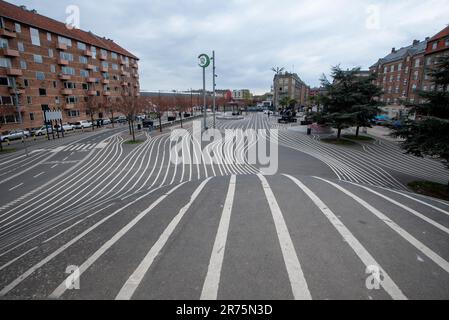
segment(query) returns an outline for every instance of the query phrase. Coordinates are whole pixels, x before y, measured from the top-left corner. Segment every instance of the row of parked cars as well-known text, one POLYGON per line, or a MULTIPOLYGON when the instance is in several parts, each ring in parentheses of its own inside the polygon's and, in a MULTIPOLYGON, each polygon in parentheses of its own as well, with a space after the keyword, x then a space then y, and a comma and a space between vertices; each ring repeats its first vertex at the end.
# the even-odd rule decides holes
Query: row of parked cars
MULTIPOLYGON (((13 130, 7 133, 0 135, 1 142, 4 142, 28 138, 34 136, 43 136, 47 134, 52 134, 55 132, 70 132, 75 130, 86 129, 92 128, 92 126, 97 125, 103 126, 108 125, 112 123, 110 119, 99 119, 94 121, 94 123, 86 120, 81 121, 72 123, 63 123, 61 127, 61 125, 51 126, 52 125, 45 126, 45 125, 39 128, 35 128, 30 130, 13 130)), ((119 122, 118 120, 114 122, 119 122)))

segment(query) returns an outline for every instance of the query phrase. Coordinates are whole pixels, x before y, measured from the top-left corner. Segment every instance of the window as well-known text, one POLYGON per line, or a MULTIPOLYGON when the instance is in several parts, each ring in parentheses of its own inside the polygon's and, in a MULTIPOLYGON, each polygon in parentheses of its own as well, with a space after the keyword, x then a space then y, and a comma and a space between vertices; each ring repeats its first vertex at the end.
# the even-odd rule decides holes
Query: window
POLYGON ((52 73, 56 73, 56 66, 54 65, 50 65, 51 74, 52 73))
POLYGON ((435 50, 438 48, 438 40, 436 43, 435 41, 432 45, 432 49, 435 50))
POLYGON ((68 110, 67 112, 67 116, 70 117, 79 117, 80 113, 80 111, 78 110, 68 110))
POLYGON ((82 89, 84 90, 88 90, 89 89, 89 85, 87 83, 83 83, 82 85, 82 89))
POLYGON ((2 17, 0 17, 0 28, 4 28, 4 22, 2 17))
POLYGON ((394 81, 394 77, 392 74, 390 77, 390 82, 393 82, 394 81))
POLYGON ((34 113, 29 113, 30 119, 32 121, 36 120, 35 119, 35 117, 34 113))
POLYGON ((419 72, 417 71, 414 72, 414 78, 413 76, 414 80, 418 80, 419 74, 419 72))
POLYGON ((8 40, 3 38, 0 38, 0 48, 4 48, 7 49, 9 47, 8 42, 8 40))
POLYGON ((109 63, 105 61, 102 62, 102 67, 105 68, 109 68, 109 63))
POLYGON ((65 52, 60 51, 62 52, 60 52, 60 57, 62 60, 73 61, 73 54, 65 52))
POLYGON ((89 77, 89 71, 87 70, 80 70, 80 76, 83 77, 89 77))
POLYGON ((95 59, 96 59, 96 53, 97 55, 96 47, 92 46, 91 45, 92 58, 95 59))
POLYGON ((9 86, 9 81, 7 77, 0 77, 0 86, 9 86))
POLYGON ((103 49, 101 49, 101 55, 107 56, 107 51, 103 49))
POLYGON ((415 62, 415 67, 419 67, 420 65, 420 59, 416 59, 415 62))
POLYGON ((47 41, 51 42, 52 41, 52 37, 51 33, 47 32, 47 41))
POLYGON ((41 55, 33 55, 34 59, 34 62, 37 63, 41 64, 43 63, 43 59, 41 55))
POLYGON ((118 65, 116 64, 112 64, 112 69, 114 70, 118 70, 118 65))
POLYGON ((52 84, 53 84, 53 88, 55 88, 56 90, 57 86, 57 81, 53 81, 52 84))
POLYGON ((60 104, 60 100, 59 96, 56 96, 55 99, 55 104, 60 104))
POLYGON ((36 72, 36 79, 39 80, 45 80, 45 73, 43 72, 36 72))
POLYGON ((24 46, 23 42, 18 42, 18 49, 20 52, 24 52, 25 50, 24 51, 24 46))
POLYGON ((394 72, 395 71, 395 67, 393 64, 390 68, 390 72, 394 72))
POLYGON ((401 62, 398 66, 398 71, 401 71, 402 69, 402 64, 401 62))
POLYGON ((0 104, 5 105, 13 105, 13 100, 11 96, 1 96, 0 99, 0 104))
POLYGON ((72 82, 64 82, 64 88, 67 89, 76 89, 76 84, 72 82))
POLYGON ((77 102, 78 100, 76 96, 68 96, 70 97, 66 97, 66 103, 69 104, 73 104, 77 102))
POLYGON ((449 47, 449 38, 445 39, 445 46, 448 47, 449 47))
POLYGON ((24 79, 24 85, 25 87, 29 87, 29 80, 28 79, 24 79))
POLYGON ((117 54, 113 52, 111 54, 112 59, 117 60, 118 58, 117 54))
POLYGON ((15 30, 17 33, 21 33, 21 25, 19 23, 15 23, 15 30))
POLYGON ((40 46, 40 44, 39 31, 37 29, 31 28, 30 27, 30 31, 32 43, 33 45, 40 46))
POLYGON ((79 62, 83 64, 87 64, 88 62, 88 61, 87 57, 83 56, 79 56, 79 62))
POLYGON ((27 66, 26 61, 22 60, 20 62, 20 66, 22 70, 26 70, 27 68, 27 66))
POLYGON ((27 104, 30 105, 32 104, 32 97, 31 96, 27 96, 27 104))
POLYGON ((46 96, 47 94, 46 89, 44 88, 39 88, 39 96, 46 96))
POLYGON ((432 59, 430 57, 426 59, 426 65, 430 65, 432 63, 432 59))
POLYGON ((52 58, 54 57, 53 50, 52 49, 48 49, 48 55, 51 59, 52 58))
POLYGON ((66 38, 61 36, 58 36, 58 43, 60 44, 64 44, 68 46, 66 47, 71 47, 72 45, 71 39, 66 38))
POLYGON ((109 79, 109 73, 103 73, 102 75, 104 79, 109 79))
POLYGON ((78 42, 77 45, 78 49, 82 50, 86 50, 86 44, 82 43, 83 42, 78 42))
POLYGON ((8 58, 0 58, 0 67, 7 68, 11 68, 11 60, 8 58))
POLYGON ((68 75, 76 76, 75 75, 75 69, 71 67, 69 67, 65 66, 61 68, 63 74, 68 75))

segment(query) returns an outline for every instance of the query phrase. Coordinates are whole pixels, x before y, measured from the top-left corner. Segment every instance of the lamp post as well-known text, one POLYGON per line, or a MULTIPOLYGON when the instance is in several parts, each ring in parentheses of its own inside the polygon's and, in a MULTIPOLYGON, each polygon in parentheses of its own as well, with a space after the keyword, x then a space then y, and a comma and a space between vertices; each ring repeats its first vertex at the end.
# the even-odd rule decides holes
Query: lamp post
POLYGON ((203 103, 204 123, 204 128, 205 132, 208 128, 207 127, 207 113, 206 92, 206 69, 210 64, 210 57, 206 54, 202 54, 198 57, 199 61, 199 65, 203 70, 203 103))
POLYGON ((282 73, 285 69, 285 68, 274 67, 271 69, 274 73, 275 71, 274 86, 274 98, 273 96, 274 101, 273 101, 275 112, 278 110, 277 105, 278 100, 277 93, 277 83, 276 85, 277 76, 282 73))
POLYGON ((216 76, 217 78, 216 71, 216 64, 215 55, 215 51, 213 51, 213 58, 212 56, 213 64, 213 127, 215 130, 216 126, 216 76))

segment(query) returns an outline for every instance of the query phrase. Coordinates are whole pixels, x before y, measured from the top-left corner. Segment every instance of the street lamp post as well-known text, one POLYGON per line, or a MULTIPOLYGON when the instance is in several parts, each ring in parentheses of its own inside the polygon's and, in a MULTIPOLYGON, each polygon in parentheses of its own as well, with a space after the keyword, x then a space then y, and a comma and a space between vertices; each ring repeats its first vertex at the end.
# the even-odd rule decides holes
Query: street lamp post
POLYGON ((207 127, 207 113, 206 92, 206 69, 210 64, 210 58, 207 54, 202 54, 198 57, 199 61, 199 65, 203 70, 203 103, 204 123, 204 128, 205 132, 208 128, 207 127))
POLYGON ((277 86, 276 84, 277 76, 282 73, 285 69, 285 68, 274 67, 273 66, 272 71, 275 72, 274 85, 274 92, 273 101, 275 112, 278 110, 277 105, 277 99, 278 101, 277 92, 277 86))
POLYGON ((213 64, 213 124, 214 130, 216 127, 216 76, 217 78, 216 71, 216 66, 215 55, 215 51, 213 51, 213 58, 212 56, 213 64))

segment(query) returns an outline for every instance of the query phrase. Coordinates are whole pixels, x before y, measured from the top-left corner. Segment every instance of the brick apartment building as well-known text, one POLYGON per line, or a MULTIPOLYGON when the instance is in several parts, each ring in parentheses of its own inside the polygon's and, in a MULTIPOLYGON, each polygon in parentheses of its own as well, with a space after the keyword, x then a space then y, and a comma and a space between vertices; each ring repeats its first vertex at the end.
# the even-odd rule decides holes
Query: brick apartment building
POLYGON ((305 84, 296 73, 290 73, 287 72, 275 75, 274 80, 274 104, 278 107, 281 100, 286 97, 297 100, 299 106, 308 106, 308 100, 310 91, 310 87, 305 84))
POLYGON ((393 48, 391 53, 370 67, 370 71, 375 73, 377 76, 376 84, 383 89, 383 94, 379 100, 387 105, 384 109, 391 117, 403 116, 407 111, 404 105, 423 102, 419 95, 419 91, 435 90, 428 75, 428 71, 437 60, 436 58, 440 56, 449 54, 449 26, 431 38, 427 37, 424 41, 414 40, 411 45, 397 50, 393 48))
MULTIPOLYGON (((68 29, 65 24, 38 14, 35 10, 27 10, 25 6, 19 7, 0 0, 0 108, 4 108, 0 115, 1 131, 19 128, 35 128, 43 125, 43 108, 63 110, 63 122, 74 122, 89 118, 86 113, 86 106, 90 97, 113 100, 125 93, 138 95, 139 91, 138 58, 112 41, 78 29, 68 29)), ((97 115, 100 118, 108 116, 108 111, 104 110, 97 115)))

